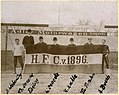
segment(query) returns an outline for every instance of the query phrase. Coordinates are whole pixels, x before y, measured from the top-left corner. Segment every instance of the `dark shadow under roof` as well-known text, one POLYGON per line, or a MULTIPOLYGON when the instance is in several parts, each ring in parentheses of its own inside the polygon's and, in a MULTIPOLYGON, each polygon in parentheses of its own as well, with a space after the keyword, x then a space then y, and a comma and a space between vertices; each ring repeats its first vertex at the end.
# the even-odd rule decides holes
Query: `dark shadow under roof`
POLYGON ((8 26, 6 25, 11 26, 24 26, 37 27, 48 27, 50 25, 48 24, 30 24, 18 23, 1 23, 1 25, 3 25, 8 26))

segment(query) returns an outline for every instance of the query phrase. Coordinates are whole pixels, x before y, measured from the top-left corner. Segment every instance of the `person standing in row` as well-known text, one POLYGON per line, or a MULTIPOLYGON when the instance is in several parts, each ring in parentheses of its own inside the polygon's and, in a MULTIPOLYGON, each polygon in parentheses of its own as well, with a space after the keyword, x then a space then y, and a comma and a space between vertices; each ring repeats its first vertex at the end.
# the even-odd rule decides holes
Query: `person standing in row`
POLYGON ((48 48, 47 44, 43 41, 43 37, 41 35, 39 38, 39 43, 35 44, 34 49, 36 54, 37 53, 47 53, 48 52, 48 48))
POLYGON ((106 45, 106 40, 104 38, 102 41, 102 45, 104 45, 103 50, 103 60, 102 58, 103 63, 102 61, 103 64, 106 63, 106 68, 109 69, 109 60, 108 56, 110 51, 108 45, 106 45))
POLYGON ((77 48, 75 44, 74 43, 74 39, 72 38, 70 38, 70 43, 67 47, 66 52, 67 50, 67 54, 76 54, 77 52, 77 48))
POLYGON ((92 38, 88 38, 88 42, 84 44, 87 45, 93 45, 92 40, 92 38))
POLYGON ((24 52, 24 48, 22 44, 21 46, 19 39, 15 39, 15 44, 13 49, 14 55, 14 72, 16 75, 16 71, 17 61, 18 60, 21 66, 22 70, 23 70, 24 63, 23 62, 23 58, 22 57, 25 51, 24 52))
POLYGON ((53 43, 50 48, 49 51, 51 54, 60 54, 61 50, 60 51, 60 46, 61 45, 57 44, 57 37, 54 37, 53 39, 53 43))
POLYGON ((26 35, 23 39, 22 45, 23 44, 26 50, 26 53, 32 53, 33 51, 34 39, 32 35, 31 34, 31 29, 28 29, 27 33, 27 37, 26 35))

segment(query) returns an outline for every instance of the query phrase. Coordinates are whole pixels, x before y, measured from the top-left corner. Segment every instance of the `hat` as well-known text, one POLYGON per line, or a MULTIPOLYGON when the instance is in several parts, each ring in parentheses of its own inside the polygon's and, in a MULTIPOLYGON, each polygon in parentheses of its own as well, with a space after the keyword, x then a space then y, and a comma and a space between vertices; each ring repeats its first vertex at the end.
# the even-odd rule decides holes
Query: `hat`
POLYGON ((92 38, 88 38, 88 40, 92 40, 92 38))
POLYGON ((70 38, 70 41, 74 41, 74 39, 72 38, 70 38))
POLYGON ((27 32, 31 32, 31 28, 30 30, 29 28, 27 32))
POLYGON ((103 38, 102 40, 106 42, 105 38, 104 40, 103 38))
POLYGON ((17 38, 16 37, 15 41, 19 40, 18 41, 20 40, 17 38))
POLYGON ((54 36, 53 41, 57 41, 57 37, 55 37, 54 36))
POLYGON ((39 39, 43 39, 42 35, 41 37, 40 35, 39 39))

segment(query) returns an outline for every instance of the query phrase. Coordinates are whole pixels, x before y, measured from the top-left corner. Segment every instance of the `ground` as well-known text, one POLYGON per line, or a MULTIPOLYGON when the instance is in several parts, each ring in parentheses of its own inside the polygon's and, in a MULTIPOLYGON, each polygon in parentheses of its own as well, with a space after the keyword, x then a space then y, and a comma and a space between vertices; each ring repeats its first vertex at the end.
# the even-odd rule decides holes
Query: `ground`
MULTIPOLYGON (((84 83, 88 81, 89 77, 89 75, 93 75, 92 74, 88 74, 74 73, 67 74, 61 73, 59 73, 59 75, 58 79, 57 79, 49 93, 52 94, 80 94, 81 87, 82 88, 84 88, 84 83), (68 93, 64 92, 62 91, 67 88, 67 84, 68 85, 70 81, 70 77, 75 74, 78 76, 74 82, 71 88, 68 93)), ((31 81, 27 86, 22 93, 24 94, 28 94, 29 92, 28 93, 28 88, 33 84, 31 84, 37 77, 39 81, 39 84, 37 84, 35 89, 34 89, 32 93, 35 94, 45 94, 45 90, 46 90, 48 85, 49 85, 53 78, 54 77, 53 74, 34 74, 34 76, 31 80, 31 81)), ((118 94, 118 70, 111 70, 111 74, 110 75, 111 77, 108 82, 104 91, 102 92, 105 94, 118 94)), ((93 78, 91 83, 87 89, 85 93, 86 94, 99 94, 98 89, 99 89, 101 84, 104 83, 105 77, 106 79, 106 74, 95 74, 94 78, 93 78)), ((1 84, 2 90, 1 88, 1 93, 4 94, 6 93, 6 89, 7 89, 10 82, 16 78, 16 76, 15 74, 7 73, 6 74, 2 74, 1 77, 1 84)), ((18 93, 18 89, 21 88, 22 88, 22 84, 28 79, 29 75, 30 74, 23 74, 23 75, 22 79, 19 79, 16 84, 10 91, 9 93, 12 94, 16 94, 18 93)))

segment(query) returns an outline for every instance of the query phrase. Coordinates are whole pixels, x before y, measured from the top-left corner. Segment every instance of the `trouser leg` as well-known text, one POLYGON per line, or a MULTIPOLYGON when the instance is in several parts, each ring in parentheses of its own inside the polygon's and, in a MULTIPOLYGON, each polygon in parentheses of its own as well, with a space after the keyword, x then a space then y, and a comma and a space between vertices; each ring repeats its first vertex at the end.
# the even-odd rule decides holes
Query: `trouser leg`
POLYGON ((17 60, 17 56, 14 56, 14 71, 16 72, 17 60))
POLYGON ((21 66, 22 70, 23 70, 24 63, 23 62, 22 56, 19 56, 19 62, 21 66))
POLYGON ((104 74, 104 56, 103 54, 102 61, 102 70, 104 74))
POLYGON ((109 69, 109 61, 108 56, 105 56, 105 61, 107 69, 109 69))

